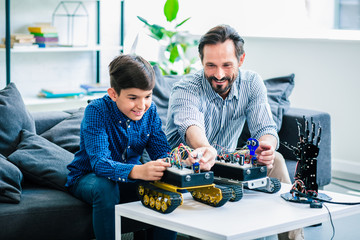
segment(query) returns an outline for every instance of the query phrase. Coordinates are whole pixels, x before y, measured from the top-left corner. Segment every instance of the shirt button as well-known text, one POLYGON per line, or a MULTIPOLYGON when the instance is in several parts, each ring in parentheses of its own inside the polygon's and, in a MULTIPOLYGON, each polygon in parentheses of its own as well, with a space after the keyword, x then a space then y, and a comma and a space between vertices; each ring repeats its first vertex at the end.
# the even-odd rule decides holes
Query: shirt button
POLYGON ((130 128, 130 125, 127 127, 130 128))
POLYGON ((130 120, 127 120, 127 122, 130 122, 130 120))
POLYGON ((120 124, 123 122, 119 121, 120 124))
POLYGON ((149 136, 149 134, 146 135, 149 136))
POLYGON ((119 178, 119 181, 121 181, 121 178, 119 178))
POLYGON ((110 177, 107 178, 110 180, 110 177))
POLYGON ((130 146, 127 147, 130 148, 130 146))

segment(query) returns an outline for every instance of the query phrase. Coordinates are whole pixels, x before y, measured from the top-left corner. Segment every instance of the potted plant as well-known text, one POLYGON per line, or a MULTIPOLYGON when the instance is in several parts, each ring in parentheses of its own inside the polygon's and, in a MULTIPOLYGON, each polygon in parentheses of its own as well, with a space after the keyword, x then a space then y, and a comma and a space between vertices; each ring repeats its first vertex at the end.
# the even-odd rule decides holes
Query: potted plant
POLYGON ((192 56, 189 53, 191 48, 198 45, 198 41, 189 35, 189 33, 185 31, 179 31, 179 27, 188 21, 190 17, 178 23, 177 18, 177 14, 179 10, 179 4, 178 0, 167 0, 164 5, 164 15, 170 26, 166 28, 157 24, 151 24, 145 19, 139 16, 137 16, 139 20, 143 22, 149 31, 149 36, 150 36, 158 41, 160 45, 160 54, 158 62, 152 62, 152 64, 158 64, 164 75, 178 75, 190 73, 194 69, 194 65, 198 60, 198 56, 192 56))

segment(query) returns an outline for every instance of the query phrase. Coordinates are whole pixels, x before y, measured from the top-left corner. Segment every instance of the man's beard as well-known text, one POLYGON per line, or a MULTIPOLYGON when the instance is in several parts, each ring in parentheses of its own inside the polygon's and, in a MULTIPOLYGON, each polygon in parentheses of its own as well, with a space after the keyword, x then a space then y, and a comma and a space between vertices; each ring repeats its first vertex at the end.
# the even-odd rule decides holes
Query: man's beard
POLYGON ((220 81, 214 76, 205 76, 206 78, 209 82, 213 90, 220 95, 224 94, 225 93, 230 90, 235 80, 236 76, 234 74, 232 77, 226 76, 219 80, 222 81, 228 81, 228 85, 226 87, 220 86, 222 85, 217 85, 214 87, 212 83, 213 79, 216 83, 216 81, 220 81))

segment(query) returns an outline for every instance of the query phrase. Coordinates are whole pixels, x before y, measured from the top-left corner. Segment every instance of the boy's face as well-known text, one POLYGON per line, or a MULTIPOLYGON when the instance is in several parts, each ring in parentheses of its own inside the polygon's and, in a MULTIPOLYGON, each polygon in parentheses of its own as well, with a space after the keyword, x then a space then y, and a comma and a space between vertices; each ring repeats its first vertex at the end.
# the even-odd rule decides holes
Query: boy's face
POLYGON ((132 120, 136 121, 141 119, 146 111, 148 110, 151 104, 152 100, 152 90, 143 90, 136 88, 121 89, 119 96, 113 88, 109 88, 108 93, 110 97, 116 104, 119 110, 129 118, 132 120))

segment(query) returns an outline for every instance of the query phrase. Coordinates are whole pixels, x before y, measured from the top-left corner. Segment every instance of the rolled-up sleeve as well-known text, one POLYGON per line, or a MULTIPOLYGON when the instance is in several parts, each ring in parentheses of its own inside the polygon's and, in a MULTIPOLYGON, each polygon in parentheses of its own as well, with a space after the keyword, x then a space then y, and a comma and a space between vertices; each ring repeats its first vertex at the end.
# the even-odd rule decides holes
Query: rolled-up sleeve
POLYGON ((251 88, 251 92, 249 96, 249 103, 246 110, 246 116, 248 123, 249 129, 252 137, 258 139, 262 136, 267 135, 273 135, 277 140, 277 145, 276 150, 279 146, 279 138, 277 132, 277 128, 272 116, 271 110, 267 98, 267 91, 262 79, 258 74, 255 74, 253 79, 251 88))

